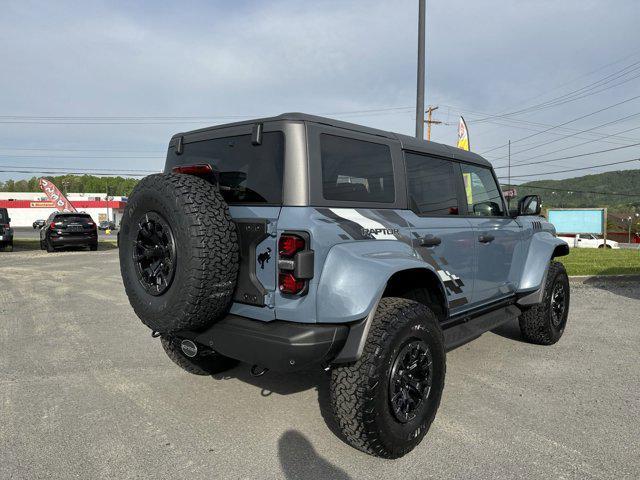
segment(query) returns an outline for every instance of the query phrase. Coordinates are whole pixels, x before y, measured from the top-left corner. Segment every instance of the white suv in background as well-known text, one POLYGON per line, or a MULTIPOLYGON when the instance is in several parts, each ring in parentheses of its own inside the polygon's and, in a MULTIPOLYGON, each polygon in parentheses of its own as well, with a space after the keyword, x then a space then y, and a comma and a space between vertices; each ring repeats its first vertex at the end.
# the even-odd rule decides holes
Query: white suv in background
POLYGON ((608 248, 619 249, 619 243, 608 239, 605 246, 605 240, 597 237, 592 234, 576 234, 575 237, 569 237, 559 236, 558 238, 567 243, 569 247, 584 248, 608 248))

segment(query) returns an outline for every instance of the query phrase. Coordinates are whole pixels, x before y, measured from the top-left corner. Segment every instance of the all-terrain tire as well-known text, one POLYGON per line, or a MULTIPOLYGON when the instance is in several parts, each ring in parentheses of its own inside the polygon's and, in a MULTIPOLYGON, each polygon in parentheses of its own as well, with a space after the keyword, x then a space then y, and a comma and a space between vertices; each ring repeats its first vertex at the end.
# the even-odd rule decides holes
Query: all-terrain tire
POLYGON ((235 367, 239 362, 236 360, 222 355, 216 352, 208 352, 200 353, 195 357, 191 358, 186 356, 183 352, 180 346, 180 340, 174 337, 161 337, 161 343, 167 355, 173 362, 184 370, 192 374, 199 375, 210 375, 223 372, 235 367))
POLYGON ((380 300, 360 359, 352 364, 333 368, 331 372, 330 391, 331 407, 337 423, 347 442, 356 448, 370 454, 385 458, 397 458, 406 454, 421 442, 434 419, 439 406, 444 385, 446 362, 443 337, 435 315, 428 307, 415 301, 402 298, 387 297, 380 300), (391 378, 396 360, 405 347, 416 340, 425 342, 430 350, 432 367, 431 387, 413 419, 403 422, 399 421, 392 410, 390 392, 391 378))
POLYGON ((521 332, 525 340, 534 344, 547 345, 555 344, 562 336, 566 325, 569 308, 570 293, 568 277, 564 265, 559 262, 551 261, 545 282, 542 302, 522 312, 519 318, 521 332), (564 299, 564 306, 562 312, 554 318, 552 299, 559 289, 563 291, 564 299))
POLYGON ((134 310, 143 323, 156 332, 169 333, 181 330, 196 330, 205 328, 226 314, 235 288, 239 266, 239 250, 236 229, 227 206, 216 187, 202 178, 183 174, 156 174, 144 178, 132 192, 121 225, 119 241, 119 252, 121 273, 128 298, 134 310), (172 236, 174 258, 170 260, 171 278, 166 281, 165 290, 155 295, 150 292, 140 272, 139 242, 144 229, 148 229, 150 216, 164 223, 172 236))
POLYGON ((55 252, 55 249, 51 242, 52 241, 45 241, 45 246, 48 253, 52 253, 55 252))

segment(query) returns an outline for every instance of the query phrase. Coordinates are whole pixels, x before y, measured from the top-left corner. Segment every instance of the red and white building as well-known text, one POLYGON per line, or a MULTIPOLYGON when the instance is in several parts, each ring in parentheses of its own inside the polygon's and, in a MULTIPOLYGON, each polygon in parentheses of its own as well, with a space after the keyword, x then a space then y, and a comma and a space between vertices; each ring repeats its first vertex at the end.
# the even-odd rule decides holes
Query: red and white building
MULTIPOLYGON (((0 208, 7 208, 12 227, 32 226, 33 222, 39 219, 47 219, 50 214, 57 210, 42 192, 0 192, 0 208)), ((105 220, 112 220, 119 226, 126 204, 126 197, 109 197, 108 201, 105 193, 71 193, 66 196, 76 209, 90 214, 94 221, 98 223, 105 220)))

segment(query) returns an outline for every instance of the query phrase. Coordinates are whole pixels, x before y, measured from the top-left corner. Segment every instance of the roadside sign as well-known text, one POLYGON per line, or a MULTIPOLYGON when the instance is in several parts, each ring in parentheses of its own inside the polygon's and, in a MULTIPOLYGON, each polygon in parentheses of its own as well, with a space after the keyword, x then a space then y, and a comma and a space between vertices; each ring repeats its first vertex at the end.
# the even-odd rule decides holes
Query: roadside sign
POLYGON ((606 209, 602 208, 585 209, 579 208, 574 209, 548 209, 548 221, 553 224, 558 234, 574 234, 589 233, 598 235, 602 235, 606 234, 606 209))

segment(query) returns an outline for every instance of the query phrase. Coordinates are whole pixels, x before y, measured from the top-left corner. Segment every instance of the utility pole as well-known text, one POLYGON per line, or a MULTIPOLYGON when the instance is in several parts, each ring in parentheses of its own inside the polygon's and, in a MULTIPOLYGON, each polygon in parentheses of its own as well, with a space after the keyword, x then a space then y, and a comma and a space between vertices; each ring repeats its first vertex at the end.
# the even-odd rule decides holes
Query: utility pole
POLYGON ((511 188, 511 172, 510 174, 511 166, 511 142, 509 138, 508 145, 508 178, 509 188, 511 188))
POLYGON ((427 110, 427 118, 426 122, 427 124, 427 140, 431 141, 430 140, 431 136, 431 126, 432 124, 436 125, 438 124, 442 124, 442 122, 440 121, 432 120, 432 113, 439 108, 438 106, 434 107, 433 106, 429 106, 427 110))
POLYGON ((425 20, 426 0, 419 0, 418 25, 418 48, 417 71, 417 86, 416 109, 416 138, 424 140, 424 121, 425 99, 425 20))
POLYGON ((106 203, 106 211, 107 221, 110 221, 109 208, 109 195, 110 191, 108 183, 106 185, 106 199, 105 197, 106 203))

